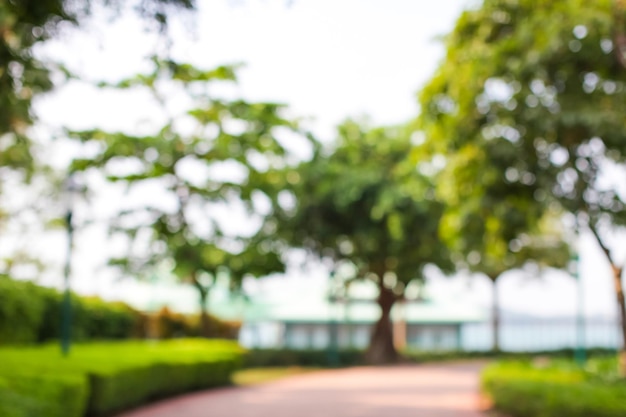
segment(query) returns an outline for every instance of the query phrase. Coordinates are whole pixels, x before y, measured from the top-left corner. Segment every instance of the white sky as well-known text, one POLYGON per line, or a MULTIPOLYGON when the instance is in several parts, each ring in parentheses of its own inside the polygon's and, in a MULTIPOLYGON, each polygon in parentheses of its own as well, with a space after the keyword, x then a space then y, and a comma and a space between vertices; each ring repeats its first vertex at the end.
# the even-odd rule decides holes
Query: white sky
MULTIPOLYGON (((238 93, 251 100, 266 100, 288 103, 294 116, 312 117, 314 130, 324 139, 332 138, 332 127, 348 116, 369 115, 376 124, 403 123, 418 114, 415 94, 433 73, 444 52, 443 47, 435 38, 449 31, 463 8, 476 2, 471 0, 441 0, 434 2, 407 0, 294 0, 288 8, 284 0, 247 0, 243 1, 209 0, 200 2, 200 12, 196 18, 194 35, 185 34, 187 22, 175 24, 173 53, 178 58, 205 67, 242 62, 246 66, 241 70, 238 93)), ((49 44, 41 53, 61 58, 73 69, 93 79, 115 80, 135 73, 146 67, 141 56, 155 44, 155 38, 145 35, 136 20, 124 17, 112 26, 98 18, 87 31, 73 32, 49 44)), ((45 125, 87 128, 97 125, 111 129, 135 129, 155 111, 146 97, 136 95, 122 99, 112 93, 102 93, 80 83, 75 83, 40 101, 36 109, 45 125)), ((514 277, 505 277, 500 286, 502 305, 514 310, 538 314, 575 314, 576 286, 574 281, 559 274, 551 274, 547 279, 530 281, 514 277)), ((106 235, 95 232, 80 238, 73 285, 81 292, 98 292, 108 297, 132 298, 138 286, 125 283, 111 284, 111 279, 97 269, 103 260, 99 253, 106 235)), ((616 310, 608 267, 592 241, 585 238, 580 244, 583 251, 581 266, 585 292, 587 314, 614 315, 616 310)), ((446 291, 466 293, 468 299, 487 306, 491 296, 489 284, 482 277, 473 280, 432 278, 431 290, 445 295, 446 291)), ((284 279, 270 279, 257 285, 272 290, 318 285, 322 277, 293 281, 286 287, 284 279)), ((63 159, 68 150, 59 148, 53 158, 63 159)), ((63 253, 50 247, 48 251, 59 260, 63 253)), ((50 277, 49 284, 59 282, 50 277)))

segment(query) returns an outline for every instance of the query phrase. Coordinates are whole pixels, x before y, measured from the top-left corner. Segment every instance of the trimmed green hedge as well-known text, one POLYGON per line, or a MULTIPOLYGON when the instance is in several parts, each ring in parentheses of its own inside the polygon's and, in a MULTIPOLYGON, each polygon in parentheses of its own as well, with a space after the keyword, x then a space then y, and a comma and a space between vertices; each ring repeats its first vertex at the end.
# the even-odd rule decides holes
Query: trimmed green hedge
MULTIPOLYGON (((72 312, 72 339, 81 341, 92 340, 113 340, 133 338, 153 338, 164 339, 176 337, 192 337, 201 335, 199 315, 185 315, 174 313, 165 308, 154 314, 149 315, 140 312, 121 302, 107 302, 95 297, 88 297, 71 294, 72 312)), ((0 276, 0 345, 11 345, 41 343, 58 338, 60 333, 61 313, 63 295, 54 289, 39 286, 30 282, 13 280, 5 276, 0 276)), ((211 337, 237 339, 240 323, 224 321, 209 315, 211 333, 211 337)))
MULTIPOLYGON (((283 348, 279 349, 250 349, 244 357, 244 367, 281 367, 292 366, 315 367, 328 367, 334 360, 329 350, 311 349, 304 350, 283 348)), ((556 358, 574 358, 574 349, 563 349, 543 352, 517 352, 463 351, 425 351, 407 350, 400 353, 405 360, 416 363, 424 363, 468 359, 490 359, 494 358, 503 359, 528 359, 538 355, 556 358)), ((352 366, 365 364, 363 357, 364 351, 357 349, 341 349, 337 352, 338 366, 352 366)), ((589 349, 586 354, 595 357, 600 357, 615 354, 614 350, 606 349, 589 349)))
MULTIPOLYGON (((7 277, 0 277, 0 345, 26 344, 45 341, 57 338, 60 333, 62 294, 54 289, 38 286, 30 282, 12 280, 7 277)), ((80 297, 72 294, 71 298, 72 306, 72 337, 76 340, 105 339, 121 339, 133 336, 140 318, 140 313, 122 303, 116 303, 106 302, 95 297, 80 297)))
MULTIPOLYGON (((608 378, 604 375, 575 368, 571 363, 557 362, 545 368, 540 368, 527 361, 525 362, 503 362, 492 365, 485 369, 482 375, 482 388, 491 397, 494 409, 512 417, 621 417, 626 416, 626 381, 612 378, 608 378)), ((589 365, 593 367, 593 360, 589 365)))
POLYGON ((0 344, 5 344, 9 343, 18 344, 32 343, 37 341, 39 337, 39 331, 45 311, 44 299, 40 296, 39 287, 31 283, 14 281, 4 276, 0 276, 0 344), (15 325, 19 322, 19 326, 15 325))
MULTIPOLYGON (((286 349, 252 349, 247 351, 244 357, 244 367, 248 368, 261 367, 283 367, 292 366, 315 367, 327 367, 332 364, 335 358, 331 357, 329 350, 308 350, 286 349)), ((353 366, 363 364, 363 351, 356 349, 342 349, 337 352, 337 363, 332 365, 345 366, 353 366)))
POLYGON ((75 417, 108 415, 121 410, 144 403, 152 399, 193 390, 229 384, 232 373, 241 366, 242 349, 232 341, 188 339, 180 339, 163 342, 116 342, 76 345, 68 358, 62 357, 57 346, 48 345, 36 348, 0 348, 3 365, 0 369, 0 416, 9 417, 45 416, 50 417, 75 417))
MULTIPOLYGON (((551 358, 572 359, 575 357, 575 349, 567 348, 554 350, 526 352, 522 351, 517 352, 497 351, 431 351, 406 350, 401 353, 407 359, 417 363, 421 363, 468 359, 504 359, 529 360, 538 356, 542 356, 551 358)), ((615 355, 615 350, 606 348, 591 348, 586 350, 587 356, 597 358, 615 355)))
POLYGON ((8 377, 0 377, 0 416, 5 417, 33 417, 37 416, 54 417, 66 417, 83 416, 86 410, 88 385, 84 376, 76 375, 35 375, 21 374, 8 377))

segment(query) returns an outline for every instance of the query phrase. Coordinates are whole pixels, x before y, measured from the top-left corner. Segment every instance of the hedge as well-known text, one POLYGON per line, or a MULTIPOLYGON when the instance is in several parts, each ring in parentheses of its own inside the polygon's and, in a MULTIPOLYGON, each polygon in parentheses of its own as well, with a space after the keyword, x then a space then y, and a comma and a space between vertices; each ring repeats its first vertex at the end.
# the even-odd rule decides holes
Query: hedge
MULTIPOLYGON (((335 359, 329 349, 299 349, 279 348, 275 349, 261 348, 259 349, 251 349, 244 355, 244 367, 280 367, 293 366, 316 367, 326 367, 330 365, 347 366, 364 365, 364 351, 356 348, 350 349, 340 348, 335 359), (333 363, 336 358, 338 363, 333 363)), ((404 361, 416 363, 427 363, 456 360, 471 359, 491 359, 496 358, 527 359, 539 355, 555 358, 574 358, 574 349, 562 349, 542 352, 517 352, 463 351, 425 351, 407 350, 400 352, 404 361)), ((598 348, 600 349, 588 349, 587 354, 594 357, 602 357, 615 354, 615 350, 598 348)))
POLYGON ((284 367, 293 366, 316 367, 328 367, 329 365, 348 366, 352 366, 364 364, 363 357, 363 351, 356 349, 342 349, 337 352, 336 358, 332 358, 330 350, 309 350, 287 349, 252 349, 246 352, 243 361, 244 367, 250 368, 257 367, 284 367))
POLYGON ((44 299, 40 296, 39 287, 31 283, 14 281, 0 275, 0 344, 12 343, 17 344, 32 343, 37 341, 39 337, 39 330, 45 313, 44 299), (15 325, 19 322, 19 326, 15 325))
POLYGON ((626 381, 609 378, 576 368, 571 365, 554 365, 544 369, 527 362, 505 362, 492 365, 485 369, 482 375, 482 388, 492 400, 494 409, 511 417, 589 417, 626 417, 626 381))
MULTIPOLYGON (((178 337, 200 336, 199 316, 177 314, 164 308, 155 314, 148 315, 135 310, 122 302, 107 302, 95 297, 87 297, 71 294, 72 310, 72 340, 109 340, 133 338, 155 338, 164 339, 178 337)), ((63 295, 54 289, 38 286, 30 282, 12 280, 5 276, 0 276, 0 345, 8 345, 40 343, 58 338, 60 332, 61 312, 63 295)), ((240 323, 226 322, 210 316, 211 336, 216 337, 237 339, 240 323)))
POLYGON ((13 375, 0 377, 0 415, 4 417, 33 417, 37 416, 54 417, 79 417, 85 414, 87 404, 88 386, 85 376, 75 375, 34 375, 25 374, 13 375))
POLYGON ((110 415, 115 412, 144 403, 152 399, 193 390, 229 384, 232 373, 241 366, 242 349, 232 341, 179 339, 174 341, 152 342, 114 342, 76 345, 68 358, 62 357, 57 346, 48 345, 35 348, 0 348, 3 365, 0 369, 0 416, 8 417, 47 416, 54 417, 74 417, 110 415))

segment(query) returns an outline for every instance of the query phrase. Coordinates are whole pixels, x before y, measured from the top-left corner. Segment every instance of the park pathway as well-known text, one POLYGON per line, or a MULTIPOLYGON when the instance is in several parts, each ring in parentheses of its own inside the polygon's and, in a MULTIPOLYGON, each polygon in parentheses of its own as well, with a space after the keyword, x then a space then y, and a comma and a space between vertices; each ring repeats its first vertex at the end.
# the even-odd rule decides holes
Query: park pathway
POLYGON ((225 388, 200 392, 167 400, 119 415, 118 417, 406 417, 483 417, 478 392, 478 375, 483 364, 472 362, 451 364, 378 367, 361 367, 337 370, 327 370, 294 376, 265 384, 241 388, 225 388))

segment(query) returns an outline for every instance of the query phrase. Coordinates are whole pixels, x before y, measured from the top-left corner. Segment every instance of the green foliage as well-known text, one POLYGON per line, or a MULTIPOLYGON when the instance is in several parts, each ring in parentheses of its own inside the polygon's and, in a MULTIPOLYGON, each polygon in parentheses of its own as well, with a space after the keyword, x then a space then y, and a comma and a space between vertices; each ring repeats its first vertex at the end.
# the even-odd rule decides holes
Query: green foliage
MULTIPOLYGON (((502 238, 501 249, 487 248, 500 255, 509 250, 514 238, 520 240, 519 231, 533 230, 534 220, 542 217, 547 210, 563 211, 586 214, 581 218, 595 230, 599 224, 624 224, 624 203, 613 185, 603 185, 601 178, 604 170, 614 163, 624 164, 624 101, 626 74, 621 62, 625 26, 623 5, 609 1, 518 1, 488 0, 479 8, 465 12, 446 41, 447 56, 437 73, 419 96, 423 111, 420 120, 428 136, 428 145, 434 153, 450 155, 442 181, 442 191, 456 210, 449 213, 450 229, 463 225, 461 236, 484 236, 493 216, 501 222, 493 227, 502 238), (480 187, 468 187, 470 178, 479 178, 480 187)), ((459 246, 467 251, 473 248, 466 244, 459 246)))
POLYGON ((0 344, 15 343, 32 343, 37 341, 39 337, 39 330, 41 326, 44 312, 44 300, 38 296, 38 287, 31 283, 14 281, 5 277, 0 277, 0 344))
POLYGON ((234 342, 195 340, 177 340, 157 343, 137 342, 88 344, 75 346, 68 358, 62 358, 57 346, 14 349, 0 348, 0 355, 3 359, 3 366, 0 370, 0 397, 8 401, 0 401, 0 414, 18 417, 36 415, 78 417, 84 415, 104 415, 143 403, 150 399, 196 389, 228 384, 233 371, 240 366, 241 349, 234 342), (42 414, 28 414, 40 410, 47 410, 42 414), (67 414, 59 415, 65 409, 67 414), (68 402, 60 401, 67 398, 68 402))
MULTIPOLYGON (((330 365, 336 366, 329 359, 329 354, 328 350, 305 350, 283 349, 251 349, 244 354, 243 363, 243 367, 248 368, 288 367, 291 366, 314 367, 327 367, 330 365)), ((339 366, 352 366, 364 364, 363 355, 363 351, 356 349, 342 349, 337 352, 338 356, 337 361, 339 366)))
POLYGON ((40 375, 26 373, 18 375, 13 374, 8 377, 0 375, 0 414, 4 417, 32 417, 36 416, 57 417, 82 417, 86 410, 88 394, 88 386, 86 377, 75 375, 40 375))
MULTIPOLYGON (((63 66, 50 62, 41 60, 32 52, 34 46, 54 36, 62 23, 78 23, 89 15, 93 3, 104 4, 114 16, 123 8, 126 2, 122 0, 95 1, 91 0, 79 2, 64 0, 18 0, 14 1, 3 1, 0 6, 0 110, 0 166, 23 170, 30 174, 33 168, 33 160, 30 149, 32 144, 27 131, 34 118, 31 109, 32 100, 38 95, 48 92, 54 88, 51 75, 70 77, 69 73, 63 66)), ((195 8, 195 2, 191 0, 152 0, 140 2, 135 11, 149 24, 156 23, 161 30, 167 27, 168 16, 172 15, 176 10, 195 8)))
POLYGON ((378 300, 382 313, 371 338, 370 351, 380 351, 380 357, 371 361, 394 361, 396 354, 393 344, 389 313, 395 301, 403 296, 405 287, 412 281, 423 279, 423 270, 430 263, 448 272, 452 267, 447 248, 438 236, 438 225, 444 206, 435 198, 432 178, 417 172, 409 156, 413 148, 407 130, 400 128, 368 128, 350 120, 339 127, 338 138, 332 149, 316 148, 312 159, 293 169, 286 170, 285 177, 297 179, 288 188, 296 200, 295 206, 280 211, 278 234, 291 246, 305 249, 320 259, 337 267, 342 264, 350 264, 355 271, 353 276, 344 279, 371 279, 377 282, 380 293, 378 300))
MULTIPOLYGON (((199 336, 203 334, 201 328, 199 316, 174 313, 165 308, 154 314, 142 313, 121 302, 107 302, 95 297, 87 297, 71 294, 72 310, 72 338, 79 341, 92 340, 106 340, 136 338, 156 338, 161 339, 199 336)), ((0 345, 13 344, 28 344, 46 342, 59 337, 61 320, 62 294, 54 289, 38 286, 30 282, 12 280, 6 277, 0 277, 0 345)), ((208 316, 211 337, 236 339, 241 324, 224 321, 212 316, 208 316)))
POLYGON ((347 122, 339 127, 339 137, 334 149, 318 149, 313 159, 302 164, 297 171, 290 173, 300 179, 293 187, 293 194, 297 197, 296 208, 284 213, 282 232, 293 246, 306 248, 321 258, 328 257, 335 261, 349 261, 358 268, 358 277, 363 278, 368 272, 377 274, 381 283, 385 272, 397 274, 397 282, 388 285, 401 294, 405 284, 415 279, 421 279, 423 267, 431 262, 446 271, 451 268, 446 249, 437 237, 437 224, 443 207, 434 197, 432 185, 428 177, 419 175, 408 157, 413 146, 403 129, 367 129, 353 122, 347 122))
MULTIPOLYGON (((25 344, 44 341, 57 338, 60 332, 60 325, 62 294, 53 289, 38 286, 30 282, 12 280, 5 277, 0 279, 0 344, 25 344)), ((140 317, 139 313, 126 305, 118 302, 106 302, 94 297, 80 297, 72 294, 72 308, 73 314, 72 337, 77 340, 104 339, 118 339, 131 337, 135 333, 140 317)))
MULTIPOLYGON (((520 361, 529 361, 533 358, 538 356, 559 361, 571 361, 574 357, 574 349, 562 349, 539 352, 471 351, 424 351, 406 350, 401 352, 403 359, 415 363, 427 363, 474 359, 514 359, 520 361)), ((303 367, 328 367, 331 363, 328 350, 292 349, 251 349, 246 352, 243 359, 243 368, 250 368, 288 367, 292 366, 303 367)), ((615 351, 600 348, 587 350, 587 355, 593 359, 586 368, 587 374, 594 378, 600 378, 615 377, 614 360, 606 360, 607 356, 614 358, 615 351)), ((365 364, 364 351, 357 349, 339 349, 338 354, 338 365, 343 366, 355 366, 365 364)))
MULTIPOLYGON (((470 359, 492 359, 526 361, 530 361, 534 358, 545 358, 558 361, 574 361, 576 349, 568 348, 554 350, 525 352, 521 351, 514 352, 501 350, 497 351, 422 351, 409 349, 402 352, 402 354, 405 358, 417 363, 424 363, 455 360, 470 359)), ((605 359, 608 357, 614 358, 615 354, 615 350, 606 348, 591 348, 586 351, 588 357, 595 359, 589 362, 589 369, 596 369, 606 371, 607 363, 613 363, 605 359)), ((614 369, 609 373, 614 374, 614 369)))
POLYGON ((626 394, 626 384, 622 381, 607 382, 599 380, 588 373, 574 367, 572 363, 559 362, 540 368, 528 362, 505 362, 489 366, 482 374, 482 387, 491 398, 495 409, 512 417, 536 417, 581 416, 615 417, 624 415, 626 408, 623 399, 626 394))
MULTIPOLYGON (((201 319, 199 315, 186 315, 170 311, 168 308, 164 307, 155 314, 146 316, 146 321, 154 321, 153 334, 143 334, 141 335, 159 339, 165 339, 185 337, 196 337, 203 336, 203 332, 201 326, 201 319)), ((220 320, 212 315, 208 315, 210 333, 209 336, 224 339, 237 339, 241 324, 236 322, 228 322, 220 320)), ((145 327, 148 328, 147 322, 145 327)))
POLYGON ((125 183, 131 194, 147 183, 158 189, 163 199, 173 202, 174 208, 151 203, 145 206, 121 211, 111 226, 111 232, 127 236, 130 242, 145 242, 147 236, 153 249, 140 253, 131 252, 120 259, 113 259, 112 264, 135 276, 146 274, 150 267, 168 262, 173 265, 173 273, 181 280, 192 284, 198 289, 201 307, 205 310, 208 294, 219 274, 228 274, 234 287, 239 285, 245 276, 259 277, 284 270, 280 249, 273 243, 271 226, 255 207, 255 197, 272 202, 277 202, 282 181, 280 170, 288 164, 290 155, 283 142, 295 136, 296 124, 282 116, 283 106, 275 104, 220 99, 210 94, 215 83, 235 82, 235 67, 221 67, 205 70, 184 63, 154 58, 154 71, 121 81, 115 88, 146 88, 162 99, 175 89, 186 96, 190 103, 181 114, 170 115, 153 135, 135 136, 122 132, 89 131, 71 133, 74 138, 89 145, 97 144, 102 151, 88 159, 73 161, 73 171, 98 170, 111 181, 125 183), (244 207, 250 216, 258 220, 261 226, 247 233, 228 233, 213 215, 213 207, 244 207), (133 173, 123 175, 116 172, 113 165, 126 163, 136 167, 133 173), (235 172, 228 178, 215 174, 221 170, 235 172), (180 129, 183 123, 192 128, 180 129), (195 175, 189 175, 189 169, 194 169, 195 175), (200 221, 197 213, 203 213, 200 221))

